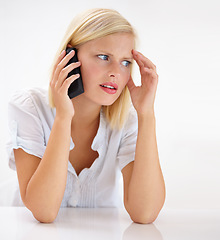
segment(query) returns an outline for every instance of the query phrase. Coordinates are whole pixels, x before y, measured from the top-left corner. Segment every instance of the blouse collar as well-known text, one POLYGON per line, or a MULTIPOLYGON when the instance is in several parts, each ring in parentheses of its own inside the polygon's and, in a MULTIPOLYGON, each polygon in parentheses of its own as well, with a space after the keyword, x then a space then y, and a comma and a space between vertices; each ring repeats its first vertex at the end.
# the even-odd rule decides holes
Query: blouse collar
MULTIPOLYGON (((100 157, 102 158, 105 151, 105 149, 107 145, 107 123, 103 112, 101 108, 100 114, 100 118, 99 127, 96 135, 95 138, 94 138, 91 146, 92 150, 97 151, 99 155, 98 160, 100 157)), ((75 175, 77 177, 75 170, 69 161, 68 162, 68 171, 75 175)), ((73 141, 71 137, 70 148, 71 151, 74 147, 75 146, 73 141)), ((79 177, 82 175, 83 169, 82 171, 79 175, 79 177)), ((98 159, 94 160, 97 161, 97 160, 98 159)), ((99 163, 101 162, 100 160, 99 163)))

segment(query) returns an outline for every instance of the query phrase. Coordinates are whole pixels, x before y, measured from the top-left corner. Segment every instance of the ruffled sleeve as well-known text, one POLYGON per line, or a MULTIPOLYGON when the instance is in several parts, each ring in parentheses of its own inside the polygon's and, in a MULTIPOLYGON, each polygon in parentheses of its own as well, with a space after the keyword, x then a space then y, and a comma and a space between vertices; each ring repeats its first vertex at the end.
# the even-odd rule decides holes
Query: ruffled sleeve
POLYGON ((137 137, 138 129, 138 124, 136 111, 132 108, 129 115, 128 119, 124 127, 122 137, 120 144, 118 153, 117 158, 119 166, 119 167, 121 170, 128 164, 133 161, 134 161, 135 157, 135 153, 137 137))
POLYGON ((22 149, 29 154, 42 158, 44 154, 46 147, 43 128, 42 123, 40 119, 39 114, 30 94, 24 91, 15 93, 9 102, 8 107, 8 120, 10 136, 10 139, 6 147, 8 153, 9 161, 9 165, 12 169, 16 169, 14 156, 13 149, 21 148, 22 149))

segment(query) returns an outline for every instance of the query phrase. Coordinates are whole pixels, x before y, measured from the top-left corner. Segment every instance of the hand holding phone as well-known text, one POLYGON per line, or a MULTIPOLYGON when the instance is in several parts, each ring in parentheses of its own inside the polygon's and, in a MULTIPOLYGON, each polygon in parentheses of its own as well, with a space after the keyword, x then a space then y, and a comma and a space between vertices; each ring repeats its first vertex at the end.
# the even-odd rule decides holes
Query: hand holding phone
MULTIPOLYGON (((68 90, 68 95, 70 98, 71 99, 83 93, 84 92, 83 83, 82 81, 80 67, 78 67, 74 69, 68 74, 67 78, 74 74, 80 74, 80 77, 73 82, 70 86, 68 90)), ((78 62, 77 53, 77 49, 71 47, 70 49, 69 46, 66 50, 66 54, 73 50, 75 51, 75 54, 70 60, 67 64, 66 66, 72 63, 77 62, 78 62)))

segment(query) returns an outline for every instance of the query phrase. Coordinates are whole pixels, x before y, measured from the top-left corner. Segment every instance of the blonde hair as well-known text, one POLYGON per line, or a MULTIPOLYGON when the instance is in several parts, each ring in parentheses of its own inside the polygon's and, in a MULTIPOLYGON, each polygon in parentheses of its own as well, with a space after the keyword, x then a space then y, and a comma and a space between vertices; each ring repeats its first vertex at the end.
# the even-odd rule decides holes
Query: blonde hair
MULTIPOLYGON (((117 33, 129 33, 136 37, 135 31, 131 25, 120 13, 116 11, 111 9, 96 8, 85 11, 74 18, 67 29, 66 33, 60 46, 57 52, 52 68, 54 67, 56 60, 62 51, 66 48, 69 42, 73 47, 77 48, 81 45, 89 41, 112 34, 117 33)), ((112 128, 121 128, 125 121, 131 104, 129 91, 126 85, 119 97, 112 105, 108 106, 103 106, 103 111, 107 120, 112 128)), ((55 107, 53 101, 51 90, 49 87, 49 101, 51 107, 55 107)), ((52 73, 51 76, 52 79, 52 73)))

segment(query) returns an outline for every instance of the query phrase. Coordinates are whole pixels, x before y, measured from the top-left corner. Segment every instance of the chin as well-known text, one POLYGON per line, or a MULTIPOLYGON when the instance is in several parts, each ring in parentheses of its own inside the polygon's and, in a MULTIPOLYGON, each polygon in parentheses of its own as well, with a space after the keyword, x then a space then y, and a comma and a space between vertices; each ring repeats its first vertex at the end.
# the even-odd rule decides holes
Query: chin
POLYGON ((115 101, 111 103, 105 103, 101 105, 103 106, 111 106, 115 101))
POLYGON ((84 94, 82 94, 82 95, 94 103, 102 106, 109 106, 113 104, 118 98, 121 95, 119 94, 120 95, 116 94, 114 95, 102 94, 97 93, 95 94, 93 93, 92 95, 88 94, 86 94, 86 90, 84 94))
POLYGON ((116 98, 112 99, 108 101, 107 102, 107 98, 106 101, 102 101, 102 106, 110 106, 115 103, 115 102, 118 98, 119 96, 116 98))

